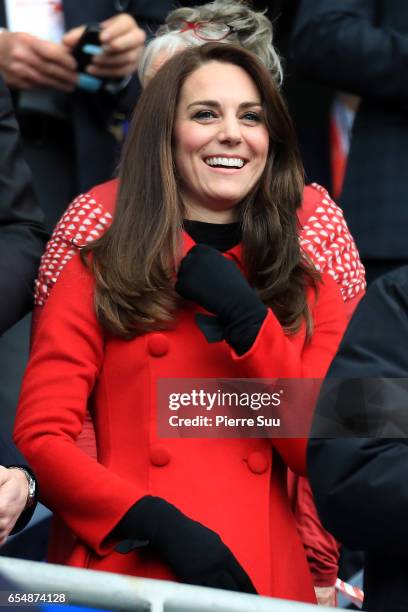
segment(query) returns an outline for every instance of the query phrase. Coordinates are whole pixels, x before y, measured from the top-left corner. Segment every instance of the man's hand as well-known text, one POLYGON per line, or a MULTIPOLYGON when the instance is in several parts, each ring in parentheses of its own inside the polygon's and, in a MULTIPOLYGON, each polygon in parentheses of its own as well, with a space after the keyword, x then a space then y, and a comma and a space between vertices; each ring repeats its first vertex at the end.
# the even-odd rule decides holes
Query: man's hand
MULTIPOLYGON (((137 24, 131 15, 124 12, 101 23, 101 29, 100 39, 104 52, 100 55, 95 55, 86 70, 90 74, 94 76, 109 79, 124 78, 132 75, 137 69, 140 57, 143 51, 146 37, 145 33, 137 24)), ((66 33, 62 42, 71 50, 76 46, 86 26, 80 26, 66 33)))
POLYGON ((44 40, 23 32, 13 32, 3 31, 0 35, 0 70, 9 86, 21 89, 30 89, 34 87, 49 87, 64 91, 73 91, 77 80, 76 62, 64 45, 44 40))
POLYGON ((28 484, 27 479, 23 471, 18 469, 10 469, 0 466, 0 546, 3 544, 13 528, 26 505, 28 494, 28 484))

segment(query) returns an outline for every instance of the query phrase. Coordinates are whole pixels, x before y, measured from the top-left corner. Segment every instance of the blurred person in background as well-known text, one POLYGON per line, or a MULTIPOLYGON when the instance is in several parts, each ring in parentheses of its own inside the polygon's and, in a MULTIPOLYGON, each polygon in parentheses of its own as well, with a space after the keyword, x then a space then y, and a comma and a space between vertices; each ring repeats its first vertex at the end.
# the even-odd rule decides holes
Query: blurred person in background
POLYGON ((38 474, 44 502, 62 518, 78 538, 64 563, 89 568, 160 578, 310 602, 315 602, 313 584, 286 490, 287 467, 304 474, 305 439, 158 439, 156 427, 156 382, 161 377, 323 378, 346 325, 344 304, 336 283, 325 273, 321 278, 299 247, 296 212, 303 194, 303 174, 293 127, 275 81, 256 57, 238 46, 211 43, 178 53, 160 68, 143 92, 135 112, 120 168, 118 200, 112 199, 112 183, 101 186, 100 200, 115 208, 114 220, 102 237, 71 257, 53 288, 37 324, 30 362, 24 379, 14 437, 38 474), (91 401, 97 442, 97 461, 76 446, 91 401), (217 318, 217 341, 196 314, 203 309, 217 318), (121 540, 138 541, 124 549, 121 540))
POLYGON ((408 245, 405 232, 408 165, 406 147, 408 140, 408 121, 407 112, 408 90, 405 77, 405 69, 408 56, 408 11, 406 5, 393 0, 385 3, 380 0, 302 0, 291 45, 294 60, 303 75, 342 91, 358 95, 361 99, 352 129, 351 146, 346 168, 341 204, 365 265, 369 281, 389 270, 404 264, 408 259, 408 245))
MULTIPOLYGON (((2 297, 0 311, 0 333, 2 334, 22 317, 33 306, 33 283, 46 238, 41 211, 35 201, 29 169, 22 158, 18 128, 13 111, 10 96, 2 78, 0 77, 0 260, 0 288, 2 297)), ((1 404, 0 411, 2 416, 0 434, 0 546, 4 543, 9 534, 21 530, 30 519, 35 507, 38 493, 35 479, 22 456, 7 438, 4 409, 1 404)))
POLYGON ((317 406, 312 438, 309 442, 308 457, 309 473, 318 510, 324 525, 351 549, 364 551, 364 609, 373 612, 405 612, 408 608, 407 526, 408 492, 406 473, 408 469, 407 419, 408 337, 408 267, 403 267, 380 277, 370 285, 366 295, 357 308, 329 370, 327 379, 328 391, 322 395, 317 406))
POLYGON ((134 106, 139 90, 133 75, 137 68, 139 56, 143 49, 147 29, 155 29, 172 7, 171 0, 130 0, 122 2, 110 0, 79 2, 72 0, 59 0, 55 2, 32 0, 22 3, 15 0, 0 0, 0 26, 4 27, 0 34, 0 70, 9 86, 13 89, 18 118, 21 128, 25 155, 33 172, 35 190, 45 213, 48 226, 52 228, 70 200, 78 193, 111 177, 117 161, 121 134, 120 127, 134 106), (104 53, 92 56, 86 75, 115 81, 108 90, 92 91, 92 81, 79 77, 72 53, 84 30, 84 24, 101 24, 100 42, 104 53))
POLYGON ((32 308, 34 280, 47 237, 43 224, 43 216, 35 200, 30 172, 22 156, 18 126, 15 119, 9 93, 2 78, 0 77, 0 243, 0 289, 2 297, 0 311, 0 334, 2 334, 28 312, 32 308))
POLYGON ((18 365, 18 354, 16 361, 9 333, 5 333, 33 307, 34 280, 47 237, 43 223, 43 215, 35 200, 30 171, 23 159, 18 127, 14 114, 9 93, 1 76, 0 78, 0 254, 0 288, 1 292, 0 323, 1 346, 0 355, 0 368, 2 379, 0 390, 0 406, 3 430, 11 429, 13 415, 17 401, 17 390, 21 374, 18 365))
MULTIPOLYGON (((224 0, 218 0, 200 6, 176 9, 169 14, 164 25, 159 28, 157 35, 147 46, 140 60, 139 71, 140 80, 145 86, 162 64, 176 53, 188 47, 202 45, 211 40, 239 44, 257 54, 278 84, 282 82, 282 68, 280 59, 273 44, 272 24, 262 13, 252 10, 247 3, 224 0)), ((353 241, 340 210, 323 187, 315 184, 304 187, 302 206, 298 210, 301 245, 320 271, 329 273, 339 284, 349 315, 363 294, 365 285, 363 268, 353 241)), ((101 235, 111 225, 118 184, 116 180, 107 185, 99 186, 75 199, 57 226, 43 258, 36 286, 36 318, 40 314, 61 272, 69 260, 81 246, 101 235)), ((307 482, 291 474, 289 488, 298 524, 307 553, 319 601, 334 603, 334 584, 337 576, 338 544, 320 525, 307 482)), ((88 414, 80 440, 81 447, 92 456, 96 456, 94 434, 91 420, 88 414)))

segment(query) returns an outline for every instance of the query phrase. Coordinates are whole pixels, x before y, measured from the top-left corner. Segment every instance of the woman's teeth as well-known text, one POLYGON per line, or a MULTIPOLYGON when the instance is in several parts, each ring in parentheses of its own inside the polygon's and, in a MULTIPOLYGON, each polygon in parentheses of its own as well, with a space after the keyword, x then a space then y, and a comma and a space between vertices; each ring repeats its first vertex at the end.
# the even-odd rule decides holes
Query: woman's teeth
POLYGON ((213 157, 205 159, 205 163, 210 166, 214 167, 215 166, 234 168, 242 168, 245 163, 243 159, 239 158, 214 157, 213 157))

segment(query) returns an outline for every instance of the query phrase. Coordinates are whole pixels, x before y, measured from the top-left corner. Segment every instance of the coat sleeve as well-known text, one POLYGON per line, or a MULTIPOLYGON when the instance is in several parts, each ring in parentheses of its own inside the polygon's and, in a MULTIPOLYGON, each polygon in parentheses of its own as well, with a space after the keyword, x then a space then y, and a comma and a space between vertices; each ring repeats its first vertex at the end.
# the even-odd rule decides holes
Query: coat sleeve
POLYGON ((104 337, 95 315, 93 301, 93 279, 76 254, 66 266, 51 294, 38 321, 30 359, 23 383, 14 432, 16 442, 29 461, 39 480, 42 500, 45 504, 58 513, 76 535, 99 554, 107 552, 113 544, 107 537, 128 509, 146 492, 120 477, 88 456, 76 446, 75 441, 82 428, 88 402, 102 365, 104 346, 104 337))
POLYGON ((300 241, 302 248, 320 272, 329 274, 336 282, 340 289, 345 304, 346 312, 349 319, 366 288, 365 273, 356 245, 348 227, 342 211, 332 199, 325 188, 315 183, 305 187, 302 207, 299 213, 299 220, 301 224, 300 241))
MULTIPOLYGON (((319 286, 317 299, 311 308, 314 326, 311 339, 305 342, 301 350, 293 338, 287 335, 270 309, 255 342, 249 351, 241 356, 237 356, 232 350, 232 357, 240 367, 240 371, 245 378, 323 379, 336 352, 346 326, 346 315, 343 301, 336 283, 328 276, 324 276, 319 286)), ((306 440, 294 438, 274 438, 274 445, 289 467, 296 473, 304 475, 306 471, 306 440)))
POLYGON ((336 352, 346 327, 346 315, 343 301, 338 287, 333 279, 327 275, 323 275, 322 280, 318 285, 318 294, 317 299, 313 294, 313 290, 309 291, 309 303, 313 320, 313 332, 311 338, 305 341, 300 348, 296 341, 296 336, 291 336, 286 333, 270 308, 254 343, 250 350, 241 357, 232 352, 233 357, 247 378, 323 378, 326 374, 329 366, 336 352))
POLYGON ((0 303, 0 335, 4 332, 29 311, 33 302, 33 285, 41 254, 47 237, 43 224, 43 215, 35 200, 31 182, 31 177, 28 167, 23 159, 19 141, 18 127, 14 115, 10 97, 4 82, 0 76, 0 135, 1 139, 0 160, 0 292, 2 297, 0 303))
MULTIPOLYGON (((116 187, 117 181, 111 181, 94 188, 88 192, 77 196, 70 204, 58 222, 52 233, 51 237, 42 256, 35 285, 35 306, 43 307, 52 289, 65 266, 75 254, 79 252, 82 246, 101 237, 111 223, 113 218, 111 213, 113 209, 116 196, 116 187)), ((34 323, 38 319, 38 307, 34 323)))
POLYGON ((324 529, 319 519, 310 485, 308 480, 289 471, 288 476, 288 489, 297 528, 300 534, 305 551, 314 586, 323 587, 332 587, 335 583, 338 573, 339 545, 333 536, 324 529))
POLYGON ((406 73, 408 62, 408 38, 391 27, 379 27, 376 21, 380 3, 376 0, 302 0, 297 18, 291 43, 294 62, 305 76, 314 78, 343 91, 388 101, 393 100, 406 106, 408 99, 408 84, 406 79, 400 77, 406 73))
MULTIPOLYGON (((408 526, 406 519, 408 504, 408 483, 405 476, 408 469, 408 444, 406 436, 393 439, 374 435, 368 438, 354 437, 351 429, 347 436, 325 439, 313 437, 309 443, 308 459, 310 480, 322 522, 336 537, 351 548, 387 554, 391 552, 407 559, 408 526)), ((369 392, 374 380, 406 379, 408 375, 406 348, 408 344, 408 268, 404 267, 380 279, 370 286, 366 296, 359 305, 329 372, 327 381, 358 381, 350 389, 360 394, 356 397, 346 393, 336 396, 336 416, 345 423, 353 423, 357 412, 370 412, 369 392)), ((334 405, 326 397, 319 399, 313 430, 314 437, 321 435, 320 418, 330 419, 334 405)), ((395 396, 389 404, 385 385, 381 399, 382 413, 390 416, 384 420, 384 426, 392 425, 395 396)), ((406 403, 403 395, 404 413, 406 403)))

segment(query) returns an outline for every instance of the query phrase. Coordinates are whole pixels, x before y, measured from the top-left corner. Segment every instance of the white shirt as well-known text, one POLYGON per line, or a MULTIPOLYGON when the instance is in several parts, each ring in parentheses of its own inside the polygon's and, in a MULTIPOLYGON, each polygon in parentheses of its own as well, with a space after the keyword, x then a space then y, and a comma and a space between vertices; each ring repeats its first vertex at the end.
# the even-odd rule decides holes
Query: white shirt
POLYGON ((62 0, 5 0, 5 4, 8 29, 13 32, 26 32, 43 39, 55 42, 60 42, 64 33, 64 23, 63 4, 62 0))

